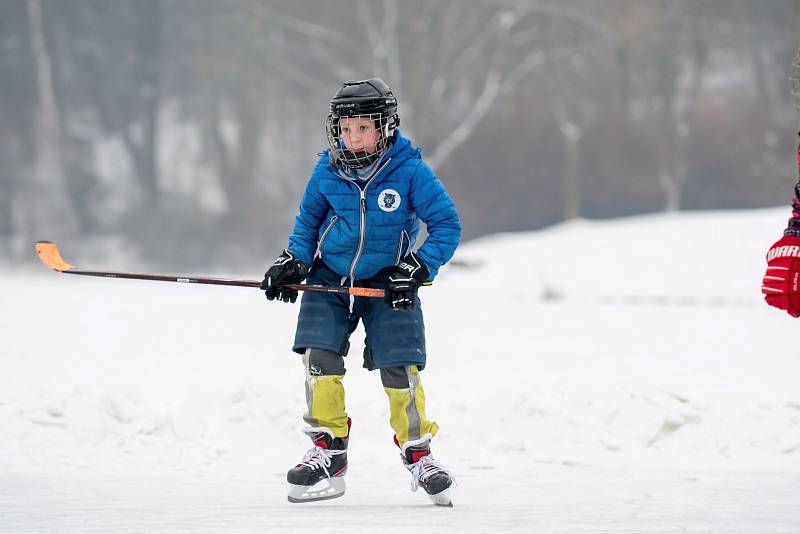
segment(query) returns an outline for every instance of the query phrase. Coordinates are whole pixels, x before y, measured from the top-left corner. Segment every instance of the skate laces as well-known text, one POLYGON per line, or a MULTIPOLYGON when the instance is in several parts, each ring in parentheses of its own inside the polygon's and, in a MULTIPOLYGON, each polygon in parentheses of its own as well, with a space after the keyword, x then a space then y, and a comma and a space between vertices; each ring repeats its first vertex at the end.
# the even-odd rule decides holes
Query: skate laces
POLYGON ((437 473, 443 473, 449 476, 455 482, 451 472, 434 460, 431 454, 421 457, 415 464, 406 465, 412 475, 411 490, 416 492, 420 484, 425 482, 428 478, 437 473))
POLYGON ((322 468, 327 477, 331 476, 327 468, 331 466, 332 457, 337 455, 344 454, 347 450, 333 450, 324 448, 317 446, 315 446, 308 450, 302 461, 299 465, 310 467, 312 469, 322 468))

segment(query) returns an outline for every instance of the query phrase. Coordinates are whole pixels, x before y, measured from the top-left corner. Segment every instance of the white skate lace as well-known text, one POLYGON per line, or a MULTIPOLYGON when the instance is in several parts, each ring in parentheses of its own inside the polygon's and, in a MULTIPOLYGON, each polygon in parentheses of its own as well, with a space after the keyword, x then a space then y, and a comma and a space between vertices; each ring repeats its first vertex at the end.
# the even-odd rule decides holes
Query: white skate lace
POLYGON ((438 473, 445 473, 455 482, 451 472, 433 459, 431 454, 424 456, 414 464, 406 465, 412 475, 411 490, 416 493, 420 483, 424 483, 431 475, 438 473))
POLYGON ((300 465, 308 466, 313 469, 322 468, 328 478, 331 476, 327 468, 331 466, 332 457, 337 455, 344 454, 346 450, 333 450, 315 446, 307 451, 300 465))

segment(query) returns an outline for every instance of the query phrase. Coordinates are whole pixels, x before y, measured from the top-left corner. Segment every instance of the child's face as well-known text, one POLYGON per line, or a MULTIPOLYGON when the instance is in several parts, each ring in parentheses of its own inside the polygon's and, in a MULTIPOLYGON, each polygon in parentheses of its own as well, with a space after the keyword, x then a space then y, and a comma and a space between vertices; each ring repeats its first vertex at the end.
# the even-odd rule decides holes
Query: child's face
POLYGON ((364 152, 371 154, 377 152, 377 144, 379 140, 379 133, 374 124, 373 120, 367 116, 357 116, 353 117, 341 117, 339 120, 340 138, 344 141, 346 149, 356 152, 364 152))

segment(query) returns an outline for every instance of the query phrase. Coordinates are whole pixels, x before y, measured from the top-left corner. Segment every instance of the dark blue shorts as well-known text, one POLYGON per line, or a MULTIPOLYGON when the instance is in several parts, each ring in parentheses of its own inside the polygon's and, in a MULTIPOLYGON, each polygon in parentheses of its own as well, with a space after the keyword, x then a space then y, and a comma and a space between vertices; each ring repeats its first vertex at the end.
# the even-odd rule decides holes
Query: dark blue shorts
MULTIPOLYGON (((349 296, 315 292, 303 292, 293 351, 302 354, 306 348, 324 349, 344 355, 348 352, 350 335, 357 327, 359 320, 363 321, 366 334, 364 365, 369 370, 412 365, 416 365, 421 371, 425 366, 426 357, 424 320, 418 296, 415 308, 408 310, 394 310, 388 307, 382 298, 354 297, 352 308, 349 296)), ((340 286, 342 278, 317 258, 312 267, 306 283, 332 286, 340 286)), ((357 281, 356 285, 360 287, 384 288, 388 274, 382 271, 372 278, 357 281)))

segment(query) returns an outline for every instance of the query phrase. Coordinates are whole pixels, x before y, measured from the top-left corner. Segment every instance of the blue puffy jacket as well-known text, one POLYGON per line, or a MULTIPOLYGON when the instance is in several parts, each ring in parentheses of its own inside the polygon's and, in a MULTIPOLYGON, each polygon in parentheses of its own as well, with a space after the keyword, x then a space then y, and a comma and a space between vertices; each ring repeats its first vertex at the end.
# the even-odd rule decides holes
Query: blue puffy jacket
POLYGON ((414 246, 419 233, 420 219, 427 224, 428 237, 416 253, 429 269, 431 280, 437 275, 438 269, 452 257, 460 239, 461 226, 454 204, 441 183, 422 160, 420 152, 398 130, 393 145, 377 166, 376 171, 366 182, 348 178, 331 163, 327 150, 323 152, 309 180, 287 249, 309 266, 317 255, 335 272, 351 279, 370 278, 383 268, 397 264, 414 246))

